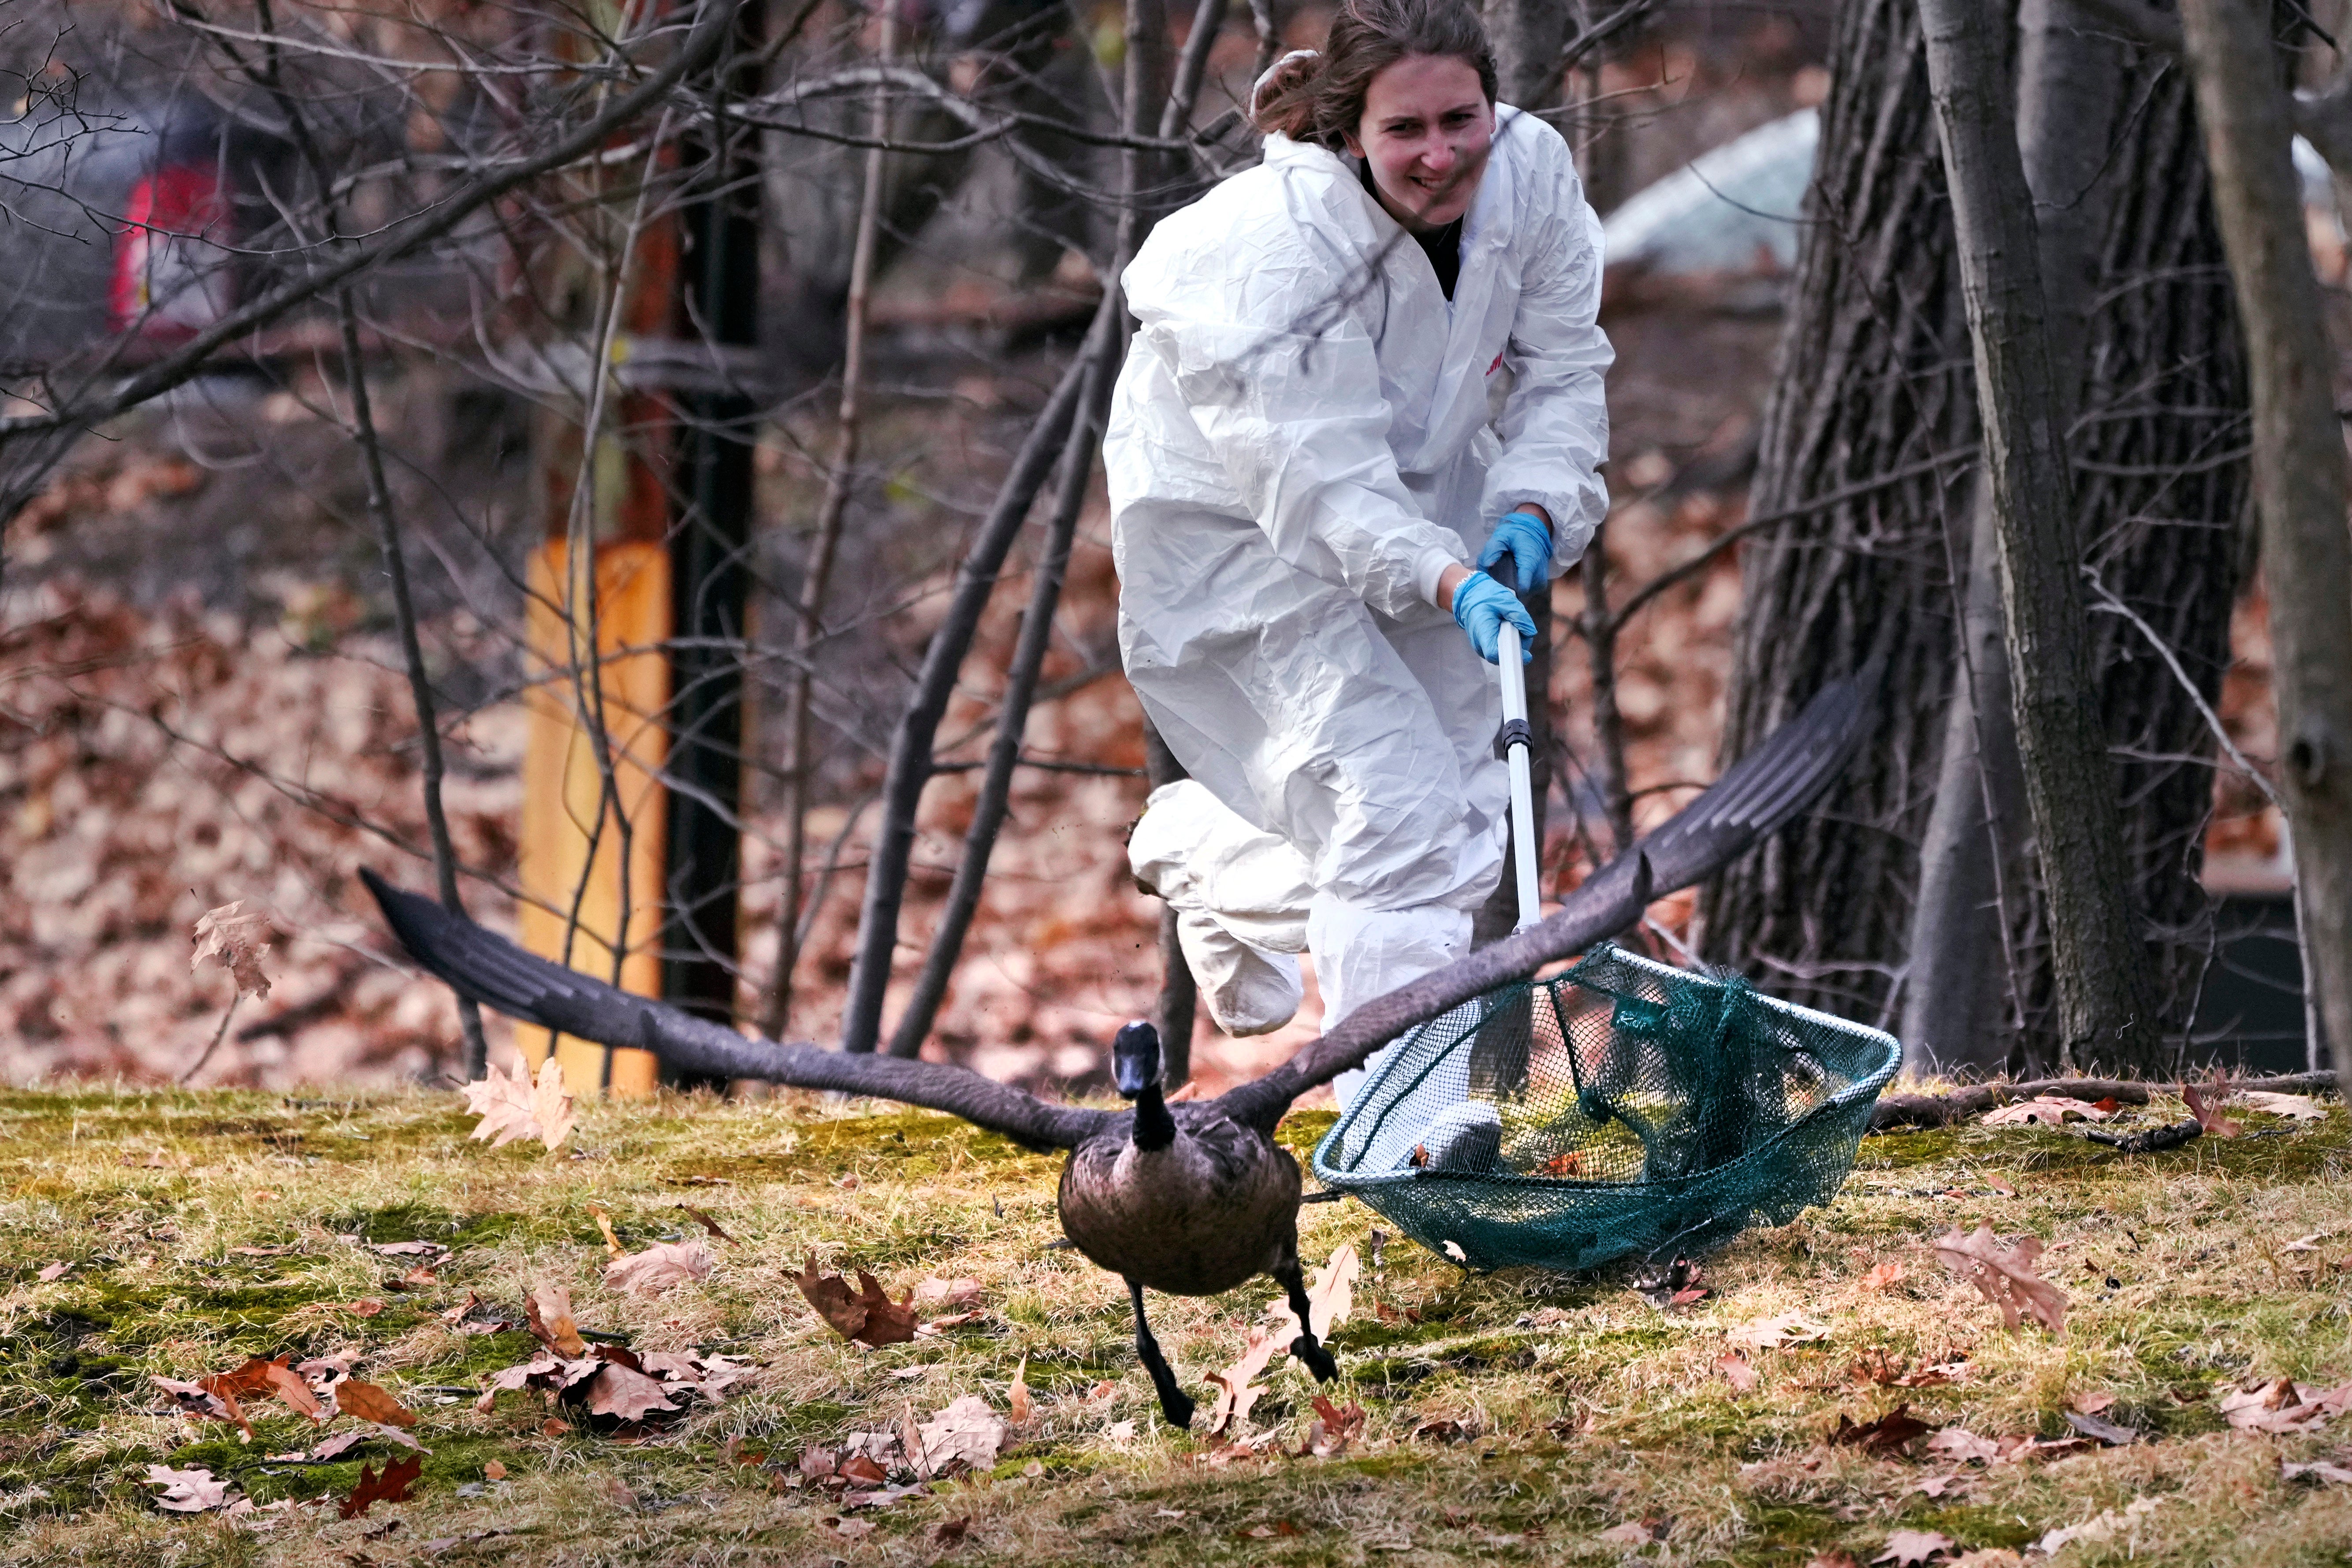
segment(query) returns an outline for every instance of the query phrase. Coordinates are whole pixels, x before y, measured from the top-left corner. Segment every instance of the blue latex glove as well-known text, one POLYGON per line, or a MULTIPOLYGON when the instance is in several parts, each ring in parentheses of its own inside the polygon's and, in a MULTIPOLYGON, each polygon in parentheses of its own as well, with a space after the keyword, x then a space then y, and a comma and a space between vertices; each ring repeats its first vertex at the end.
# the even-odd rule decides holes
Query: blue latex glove
POLYGON ((1518 593, 1534 594, 1549 581, 1553 542, 1549 531, 1539 519, 1526 511, 1513 511, 1497 521, 1476 563, 1481 569, 1492 569, 1507 555, 1515 562, 1518 593))
POLYGON ((1484 571, 1470 574, 1454 590, 1451 611, 1480 656, 1489 663, 1499 664, 1499 628, 1506 619, 1517 627, 1521 636, 1522 663, 1531 660, 1537 628, 1532 619, 1515 594, 1484 571))

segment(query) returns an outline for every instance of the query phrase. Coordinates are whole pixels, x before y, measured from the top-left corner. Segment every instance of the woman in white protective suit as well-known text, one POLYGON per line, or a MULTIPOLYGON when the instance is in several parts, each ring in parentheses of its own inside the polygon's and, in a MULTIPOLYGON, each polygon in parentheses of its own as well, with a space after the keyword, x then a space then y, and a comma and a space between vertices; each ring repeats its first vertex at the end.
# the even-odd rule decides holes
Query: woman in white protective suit
POLYGON ((1580 557, 1605 510, 1607 340, 1598 327, 1601 234, 1557 131, 1495 100, 1496 69, 1481 22, 1463 0, 1342 0, 1323 52, 1295 51, 1257 84, 1252 114, 1266 135, 1264 162, 1160 222, 1123 278, 1139 329, 1120 380, 1106 440, 1126 670, 1149 715, 1192 779, 1157 791, 1129 843, 1135 875, 1179 910, 1181 942, 1213 1016, 1229 1033, 1258 1033, 1286 1023, 1302 999, 1296 952, 1313 952, 1327 1020, 1467 952, 1474 910, 1498 882, 1507 827, 1507 770, 1494 753, 1501 710, 1492 671, 1502 621, 1536 632, 1511 588, 1534 592, 1580 557))

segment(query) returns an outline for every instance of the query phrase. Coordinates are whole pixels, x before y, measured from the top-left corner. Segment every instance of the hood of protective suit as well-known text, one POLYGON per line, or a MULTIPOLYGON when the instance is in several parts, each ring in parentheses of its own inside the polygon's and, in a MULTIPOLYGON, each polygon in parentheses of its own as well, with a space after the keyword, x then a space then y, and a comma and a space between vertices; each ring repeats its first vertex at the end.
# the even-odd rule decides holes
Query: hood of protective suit
POLYGON ((1449 303, 1423 250, 1364 188, 1354 160, 1277 135, 1267 137, 1265 161, 1159 225, 1122 279, 1138 327, 1105 448, 1115 511, 1142 500, 1205 507, 1256 522, 1285 563, 1349 586, 1383 615, 1429 599, 1444 564, 1469 560, 1494 520, 1523 502, 1540 503, 1554 520, 1556 574, 1579 558, 1606 507, 1596 469, 1608 444, 1602 375, 1613 356, 1596 323, 1601 266, 1600 226, 1584 201, 1565 142, 1541 121, 1502 105, 1488 163, 1464 223, 1460 275, 1449 303), (1509 388, 1497 418, 1492 397, 1507 371, 1509 388))

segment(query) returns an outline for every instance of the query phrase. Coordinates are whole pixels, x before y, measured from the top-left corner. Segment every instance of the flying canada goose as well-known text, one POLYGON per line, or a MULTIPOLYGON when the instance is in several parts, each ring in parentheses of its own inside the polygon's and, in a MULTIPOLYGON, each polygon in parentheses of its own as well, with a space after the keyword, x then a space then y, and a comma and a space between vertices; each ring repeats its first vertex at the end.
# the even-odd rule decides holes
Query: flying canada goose
POLYGON ((1806 807, 1844 767, 1865 734, 1877 685, 1875 667, 1822 689, 1801 712, 1645 839, 1585 880, 1549 918, 1359 1007, 1281 1066, 1211 1100, 1169 1104, 1160 1089, 1160 1041, 1146 1023, 1119 1029, 1111 1049, 1117 1087, 1134 1110, 1121 1113, 1047 1102, 961 1067, 757 1039, 535 956, 435 902, 361 871, 398 941, 419 963, 468 998, 534 1025, 611 1047, 646 1048, 682 1073, 878 1097, 948 1112, 1034 1148, 1071 1150, 1057 1194, 1064 1234, 1089 1259, 1127 1280, 1135 1311, 1137 1348, 1171 1426, 1187 1427, 1195 1405, 1178 1385, 1147 1325, 1143 1289, 1197 1296, 1223 1293, 1266 1272, 1283 1287, 1304 1331, 1289 1348, 1319 1379, 1336 1376, 1336 1364, 1313 1334, 1297 1251, 1297 1215, 1303 1191, 1297 1161, 1273 1140, 1276 1123, 1297 1098, 1356 1066, 1407 1030, 1627 928, 1654 898, 1701 881, 1806 807))

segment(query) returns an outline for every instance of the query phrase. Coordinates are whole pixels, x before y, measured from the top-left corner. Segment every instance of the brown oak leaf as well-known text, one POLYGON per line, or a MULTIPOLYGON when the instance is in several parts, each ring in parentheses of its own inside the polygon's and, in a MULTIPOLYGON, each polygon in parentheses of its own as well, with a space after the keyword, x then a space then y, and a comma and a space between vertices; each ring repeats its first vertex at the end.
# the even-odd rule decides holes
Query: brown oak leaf
POLYGON ((1832 1446, 1853 1446, 1874 1455, 1887 1456, 1898 1453, 1910 1442, 1936 1429, 1910 1415, 1906 1404, 1901 1404, 1868 1423, 1856 1424, 1841 1412, 1838 1427, 1828 1438, 1832 1446))
POLYGON ((1025 1380, 1025 1355, 1017 1368, 1008 1396, 1008 1417, 1010 1425, 1016 1428, 1026 1427, 1034 1416, 1034 1409, 1033 1394, 1025 1380))
POLYGON ((1951 1538, 1937 1531, 1907 1530, 1898 1530, 1890 1535, 1882 1552, 1871 1560, 1874 1563, 1893 1563, 1897 1568, 1911 1568, 1915 1565, 1927 1563, 1937 1555, 1954 1552, 1958 1544, 1951 1538))
POLYGON ((980 1395, 966 1394, 955 1400, 918 1428, 910 1455, 919 1474, 936 1476, 959 1462, 977 1471, 992 1468, 1006 1435, 1006 1425, 980 1395))
POLYGON ((708 1278, 715 1267, 714 1258, 705 1244, 698 1240, 674 1243, 657 1243, 637 1253, 617 1255, 605 1268, 604 1283, 609 1288, 641 1296, 659 1295, 677 1285, 708 1278))
POLYGON ((1792 1311, 1734 1327, 1727 1337, 1733 1346, 1769 1349, 1826 1340, 1831 1332, 1826 1326, 1807 1319, 1801 1312, 1792 1311))
POLYGON ((165 1489, 156 1499, 158 1508, 175 1512, 199 1512, 226 1506, 227 1480, 216 1479, 207 1468, 198 1468, 177 1469, 166 1466, 150 1464, 145 1483, 165 1489))
POLYGON ((400 1502, 408 1500, 412 1487, 422 1476, 422 1458, 413 1456, 388 1464, 380 1475, 363 1463, 359 1481, 352 1493, 340 1503, 340 1517, 346 1520, 365 1515, 373 1502, 400 1502))
POLYGON ((1207 1434, 1211 1438, 1222 1436, 1237 1424, 1245 1421, 1257 1398, 1265 1392, 1253 1381, 1264 1373, 1276 1354, 1286 1348, 1290 1339, 1277 1337, 1278 1331, 1260 1324, 1252 1328, 1244 1355, 1234 1365, 1208 1375, 1208 1380, 1221 1390, 1212 1411, 1207 1434))
POLYGON ((1987 1300, 2000 1308, 2007 1329, 2016 1331, 2029 1315, 2054 1332, 2063 1332, 2068 1300, 2062 1289, 2032 1272, 2043 1245, 2032 1236, 2003 1248, 1988 1226, 1980 1226, 1973 1235, 1964 1237, 1956 1229, 1934 1243, 1938 1261, 1977 1286, 1987 1300))
POLYGON ((2227 1079, 2219 1073, 2208 1085, 2182 1084, 2179 1093, 2207 1137, 2236 1138, 2242 1130, 2239 1122, 2222 1113, 2221 1105, 2228 1097, 2227 1079))
POLYGON ((915 1336, 916 1317, 911 1306, 911 1290, 905 1300, 894 1303, 870 1273, 858 1269, 859 1291, 854 1294, 844 1277, 819 1273, 812 1252, 803 1272, 793 1277, 794 1283, 819 1315, 846 1339, 873 1347, 911 1341, 915 1336))
POLYGON ((266 999, 271 984, 260 968, 260 959, 270 951, 268 921, 265 915, 242 913, 242 900, 208 910, 196 921, 193 933, 194 948, 191 962, 192 970, 199 968, 207 957, 215 960, 230 972, 239 996, 266 999))
POLYGON ((2044 1095, 2002 1106, 1986 1114, 1981 1120, 1984 1126, 2031 1125, 2057 1126, 2069 1120, 2106 1121, 2115 1113, 2113 1107, 2102 1110, 2097 1102, 2087 1102, 2069 1098, 2044 1095))
POLYGON ((477 1140, 489 1138, 493 1149, 521 1138, 536 1138, 551 1152, 569 1136, 576 1122, 572 1097, 565 1091, 562 1068, 552 1054, 540 1065, 536 1082, 520 1067, 509 1077, 494 1066, 487 1068, 485 1079, 461 1086, 469 1111, 482 1118, 470 1136, 477 1140))
POLYGON ((586 1342, 579 1335, 566 1285, 543 1281, 524 1300, 529 1329, 541 1342, 562 1356, 577 1358, 588 1354, 586 1342))
POLYGON ((362 1421, 402 1428, 415 1426, 419 1416, 380 1386, 362 1380, 347 1379, 335 1385, 334 1394, 338 1410, 362 1421))
POLYGON ((658 1380, 615 1363, 606 1363, 589 1385, 590 1408, 593 1414, 611 1415, 625 1421, 640 1421, 651 1411, 674 1412, 678 1408, 667 1399, 665 1385, 658 1380))

